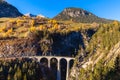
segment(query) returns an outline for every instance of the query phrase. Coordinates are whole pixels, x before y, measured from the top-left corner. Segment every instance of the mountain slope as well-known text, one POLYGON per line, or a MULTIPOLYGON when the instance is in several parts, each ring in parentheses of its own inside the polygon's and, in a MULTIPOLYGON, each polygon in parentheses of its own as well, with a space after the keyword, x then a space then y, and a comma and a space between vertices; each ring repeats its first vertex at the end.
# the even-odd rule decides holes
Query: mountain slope
POLYGON ((100 18, 90 12, 87 11, 80 8, 75 8, 71 7, 73 8, 67 8, 65 9, 60 13, 56 16, 55 15, 54 19, 59 20, 71 20, 77 22, 90 23, 95 22, 104 23, 111 22, 111 20, 107 20, 107 19, 100 18))
POLYGON ((0 17, 15 17, 22 16, 22 14, 16 9, 18 8, 16 8, 10 4, 3 0, 0 0, 0 17))
POLYGON ((75 78, 77 72, 78 79, 77 77, 77 80, 120 80, 119 76, 120 74, 120 29, 119 31, 120 27, 120 23, 115 21, 116 22, 110 23, 112 24, 107 24, 101 25, 101 26, 97 31, 92 37, 90 41, 89 40, 89 44, 85 50, 83 51, 80 50, 79 54, 76 58, 74 69, 72 70, 71 75, 73 78, 70 80, 74 80, 72 79, 75 78))

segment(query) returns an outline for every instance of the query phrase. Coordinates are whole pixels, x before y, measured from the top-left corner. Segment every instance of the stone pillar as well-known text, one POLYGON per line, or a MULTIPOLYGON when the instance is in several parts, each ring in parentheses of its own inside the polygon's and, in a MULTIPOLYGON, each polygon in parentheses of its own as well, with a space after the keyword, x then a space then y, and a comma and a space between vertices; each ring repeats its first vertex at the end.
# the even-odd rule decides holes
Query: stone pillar
POLYGON ((69 61, 71 60, 67 60, 67 65, 66 76, 66 80, 68 80, 69 72, 69 61))
POLYGON ((37 58, 38 62, 40 63, 41 58, 37 58))
POLYGON ((61 80, 61 76, 60 65, 60 59, 56 59, 58 60, 57 69, 57 80, 61 80))
POLYGON ((47 58, 48 60, 48 66, 50 69, 50 62, 51 58, 47 58))

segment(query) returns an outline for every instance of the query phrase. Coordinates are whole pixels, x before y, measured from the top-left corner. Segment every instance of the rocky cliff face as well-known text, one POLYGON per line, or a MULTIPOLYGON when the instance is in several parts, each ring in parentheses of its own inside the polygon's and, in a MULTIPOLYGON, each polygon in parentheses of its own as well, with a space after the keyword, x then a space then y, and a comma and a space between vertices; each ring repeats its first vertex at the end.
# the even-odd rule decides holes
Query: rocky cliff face
POLYGON ((93 15, 93 14, 82 9, 76 8, 66 8, 65 10, 64 8, 63 15, 67 15, 71 17, 75 17, 84 16, 88 16, 93 15))
POLYGON ((9 39, 7 40, 0 40, 0 57, 13 57, 28 56, 32 56, 37 54, 39 52, 37 52, 39 47, 38 46, 36 41, 32 39, 9 39))
POLYGON ((16 8, 10 4, 3 0, 1 0, 0 3, 0 17, 15 17, 22 16, 22 14, 16 9, 18 8, 16 8))

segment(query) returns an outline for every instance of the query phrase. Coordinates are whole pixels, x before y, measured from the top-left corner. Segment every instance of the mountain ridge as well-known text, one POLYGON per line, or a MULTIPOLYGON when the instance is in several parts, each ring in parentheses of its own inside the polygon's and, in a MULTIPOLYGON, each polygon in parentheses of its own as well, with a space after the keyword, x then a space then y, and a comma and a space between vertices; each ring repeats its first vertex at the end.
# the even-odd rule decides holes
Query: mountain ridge
POLYGON ((112 20, 101 18, 88 11, 81 8, 71 7, 67 7, 69 8, 66 8, 52 19, 61 20, 71 20, 75 22, 89 23, 97 22, 98 23, 107 23, 112 21, 112 20))
POLYGON ((19 12, 17 8, 10 4, 4 0, 0 0, 0 17, 18 17, 23 15, 23 14, 19 12))

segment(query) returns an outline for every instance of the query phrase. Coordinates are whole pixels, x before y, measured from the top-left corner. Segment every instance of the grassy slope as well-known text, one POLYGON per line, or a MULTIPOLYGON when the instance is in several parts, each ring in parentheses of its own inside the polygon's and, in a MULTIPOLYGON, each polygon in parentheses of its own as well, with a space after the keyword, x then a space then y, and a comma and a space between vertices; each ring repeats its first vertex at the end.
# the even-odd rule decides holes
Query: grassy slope
POLYGON ((1 38, 4 37, 2 38, 7 37, 27 37, 27 34, 30 32, 42 31, 46 31, 46 30, 51 33, 59 33, 63 34, 62 33, 64 34, 74 31, 78 32, 76 31, 86 30, 92 28, 94 28, 99 25, 95 24, 91 24, 75 23, 71 21, 59 21, 47 19, 35 18, 24 17, 20 17, 18 18, 0 18, 0 36, 1 38))

